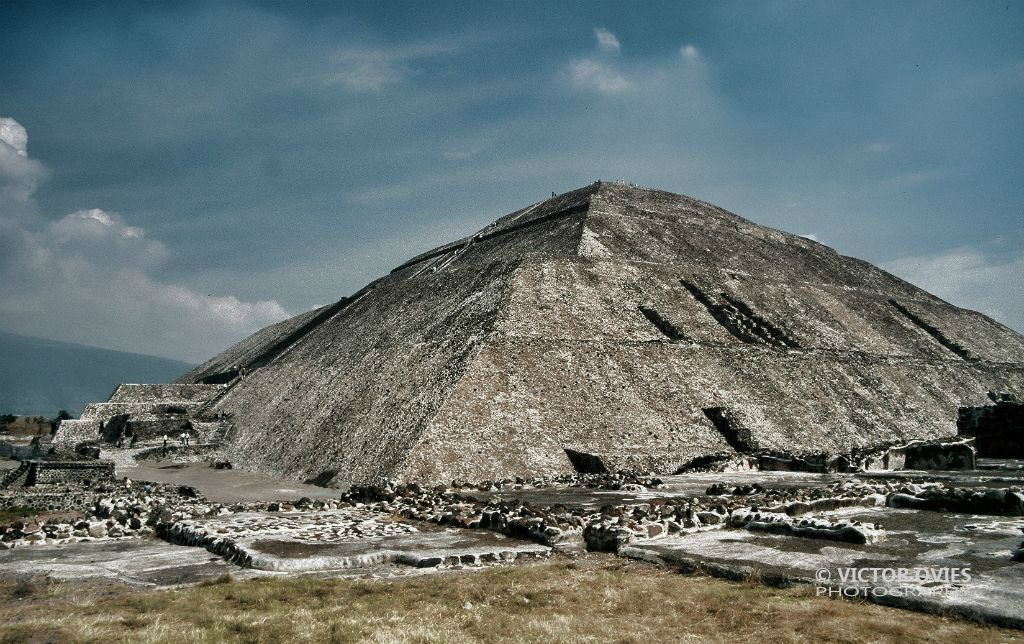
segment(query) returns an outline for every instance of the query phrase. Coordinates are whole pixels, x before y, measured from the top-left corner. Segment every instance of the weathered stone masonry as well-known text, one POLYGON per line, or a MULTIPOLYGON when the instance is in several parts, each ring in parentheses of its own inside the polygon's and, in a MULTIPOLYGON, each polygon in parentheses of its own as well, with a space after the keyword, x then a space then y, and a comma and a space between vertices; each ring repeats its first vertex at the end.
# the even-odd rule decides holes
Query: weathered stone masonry
POLYGON ((236 425, 227 452, 236 465, 299 478, 333 475, 342 482, 370 481, 379 476, 439 480, 566 474, 580 466, 670 472, 698 458, 749 451, 842 452, 878 444, 955 435, 959 408, 986 405, 989 390, 1024 395, 1024 337, 980 314, 959 309, 871 265, 804 238, 761 227, 707 203, 660 191, 600 182, 509 214, 472 236, 422 254, 348 298, 263 330, 181 378, 183 384, 231 378, 228 388, 204 407, 210 414, 228 414, 236 425), (235 379, 235 367, 247 367, 247 377, 235 379))

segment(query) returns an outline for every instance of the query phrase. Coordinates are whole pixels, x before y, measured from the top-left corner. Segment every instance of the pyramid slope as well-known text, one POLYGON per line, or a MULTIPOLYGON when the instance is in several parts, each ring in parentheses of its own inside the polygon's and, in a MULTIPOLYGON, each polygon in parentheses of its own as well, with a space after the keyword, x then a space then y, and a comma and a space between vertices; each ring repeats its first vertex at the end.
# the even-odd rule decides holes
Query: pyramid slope
POLYGON ((256 370, 228 391, 211 411, 231 413, 238 427, 229 457, 246 466, 305 479, 329 470, 341 471, 348 480, 365 480, 394 473, 489 334, 507 297, 509 280, 526 257, 569 256, 576 252, 589 188, 543 204, 513 221, 506 220, 459 244, 428 253, 360 291, 347 306, 315 328, 270 363, 256 370))
POLYGON ((708 204, 663 192, 607 185, 591 200, 578 258, 551 258, 520 267, 499 326, 411 454, 401 475, 440 480, 572 471, 564 448, 596 456, 610 468, 640 468, 668 472, 705 455, 736 451, 703 410, 725 409, 740 439, 749 450, 840 451, 888 441, 953 435, 959 407, 986 404, 988 391, 1020 392, 1024 378, 1024 338, 985 316, 953 306, 860 260, 847 258, 816 242, 757 226, 708 204), (740 339, 700 299, 716 307, 731 301, 743 305, 778 333, 773 337, 740 339), (653 313, 659 325, 638 309, 653 313))
POLYGON ((342 480, 360 481, 383 475, 436 480, 571 472, 565 449, 596 455, 610 467, 642 467, 668 472, 697 457, 748 449, 835 451, 897 439, 952 435, 959 406, 983 404, 988 390, 1024 394, 1024 338, 987 317, 951 305, 860 260, 844 257, 816 242, 759 226, 704 202, 666 192, 602 183, 511 213, 473 236, 420 255, 354 296, 225 394, 214 409, 233 414, 237 426, 231 457, 242 465, 301 478, 336 470, 342 480), (704 410, 727 413, 734 436, 721 432, 704 410))
POLYGON ((324 306, 316 308, 260 330, 178 378, 175 383, 198 383, 227 373, 240 366, 251 366, 259 360, 280 343, 315 318, 328 307, 324 306))

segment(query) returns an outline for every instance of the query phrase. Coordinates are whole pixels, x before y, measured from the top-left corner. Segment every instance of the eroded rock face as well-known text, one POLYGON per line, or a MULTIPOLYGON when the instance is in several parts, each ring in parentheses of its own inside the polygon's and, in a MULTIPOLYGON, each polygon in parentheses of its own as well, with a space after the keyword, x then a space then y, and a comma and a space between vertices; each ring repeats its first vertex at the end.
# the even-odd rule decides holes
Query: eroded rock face
POLYGON ((323 477, 340 487, 385 476, 428 481, 477 480, 633 469, 672 473, 685 464, 720 453, 741 460, 755 453, 845 453, 857 447, 953 436, 959 407, 985 404, 988 390, 1024 394, 1024 338, 985 316, 953 306, 870 265, 803 238, 759 226, 702 201, 659 191, 600 182, 510 214, 474 235, 420 255, 348 298, 263 331, 182 378, 191 384, 228 374, 230 388, 208 411, 232 415, 235 426, 226 457, 239 466, 304 479, 323 477))

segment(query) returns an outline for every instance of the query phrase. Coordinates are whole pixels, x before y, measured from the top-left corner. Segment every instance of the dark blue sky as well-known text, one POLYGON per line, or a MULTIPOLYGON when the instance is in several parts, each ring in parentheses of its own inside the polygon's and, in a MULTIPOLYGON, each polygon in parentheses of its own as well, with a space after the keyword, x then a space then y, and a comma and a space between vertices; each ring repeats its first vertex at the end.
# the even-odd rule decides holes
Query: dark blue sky
POLYGON ((196 361, 271 320, 347 295, 417 252, 477 229, 502 214, 598 178, 623 180, 697 196, 765 225, 813 236, 837 250, 875 262, 961 305, 981 310, 1024 330, 1024 185, 1024 2, 534 3, 55 3, 7 1, 0 6, 0 116, 9 119, 0 160, 0 329, 196 361))

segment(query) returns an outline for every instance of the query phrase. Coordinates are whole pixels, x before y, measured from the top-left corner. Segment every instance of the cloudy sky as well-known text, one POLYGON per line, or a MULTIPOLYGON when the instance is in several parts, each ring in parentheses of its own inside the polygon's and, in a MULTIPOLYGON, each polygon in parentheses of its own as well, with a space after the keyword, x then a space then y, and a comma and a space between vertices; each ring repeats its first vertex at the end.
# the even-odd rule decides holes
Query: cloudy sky
POLYGON ((874 262, 957 304, 984 311, 1021 332, 1024 322, 1024 1, 927 2, 501 3, 62 3, 12 0, 0 8, 0 330, 198 361, 263 325, 351 293, 415 253, 474 230, 506 212, 597 179, 621 179, 706 199, 761 224, 812 236, 842 252, 874 262))

